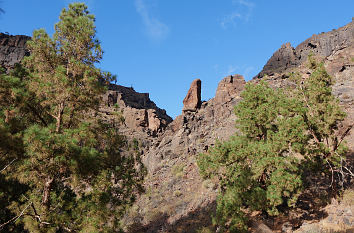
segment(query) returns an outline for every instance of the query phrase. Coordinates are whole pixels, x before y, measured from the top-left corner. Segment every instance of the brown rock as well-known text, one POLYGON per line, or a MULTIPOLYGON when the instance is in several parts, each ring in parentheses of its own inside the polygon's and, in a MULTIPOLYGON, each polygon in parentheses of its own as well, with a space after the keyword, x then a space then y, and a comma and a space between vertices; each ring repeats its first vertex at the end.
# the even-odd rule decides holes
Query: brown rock
POLYGON ((215 103, 224 103, 230 100, 235 97, 239 96, 241 91, 243 90, 246 83, 243 76, 241 75, 231 75, 226 77, 219 82, 218 86, 214 100, 215 100, 215 103))
POLYGON ((259 233, 273 233, 273 232, 268 226, 261 222, 255 221, 251 223, 252 232, 259 233))
POLYGON ((151 109, 150 109, 146 112, 148 112, 148 127, 152 132, 154 136, 157 133, 161 126, 161 118, 160 120, 155 111, 156 110, 151 109))
POLYGON ((115 117, 114 112, 118 110, 124 118, 124 124, 126 128, 122 130, 127 130, 132 133, 145 132, 153 136, 157 136, 157 133, 162 132, 171 121, 172 123, 172 118, 167 115, 165 110, 158 108, 154 102, 149 98, 149 94, 136 92, 133 88, 126 87, 118 85, 110 84, 107 92, 103 96, 103 103, 101 106, 101 111, 105 113, 104 117, 106 121, 110 121, 115 117), (118 109, 115 107, 118 106, 118 109))
POLYGON ((188 111, 196 111, 201 105, 201 80, 199 79, 195 79, 192 83, 188 92, 186 96, 183 101, 184 106, 183 107, 183 112, 188 111))

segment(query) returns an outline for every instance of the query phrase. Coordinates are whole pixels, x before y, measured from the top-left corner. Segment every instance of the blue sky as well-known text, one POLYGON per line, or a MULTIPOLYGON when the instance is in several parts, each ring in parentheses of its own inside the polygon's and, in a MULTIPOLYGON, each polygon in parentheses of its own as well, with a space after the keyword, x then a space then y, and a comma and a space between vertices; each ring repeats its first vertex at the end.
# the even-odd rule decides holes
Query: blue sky
MULTIPOLYGON (((183 106, 182 102, 192 81, 196 78, 202 79, 202 100, 208 100, 214 96, 218 82, 225 76, 232 74, 243 74, 248 81, 259 72, 270 57, 283 43, 290 42, 294 47, 313 34, 332 30, 349 23, 354 15, 354 0, 299 0, 295 1, 273 0, 139 0, 85 0, 90 10, 96 17, 97 35, 105 52, 103 59, 99 66, 104 70, 118 75, 118 84, 133 87, 137 92, 150 92, 150 98, 160 107, 166 109, 168 114, 173 117, 179 115, 183 106)), ((1 0, 0 5, 6 12, 0 16, 0 31, 15 34, 31 35, 34 29, 45 28, 49 33, 53 33, 53 29, 62 8, 75 1, 65 0, 1 0)))

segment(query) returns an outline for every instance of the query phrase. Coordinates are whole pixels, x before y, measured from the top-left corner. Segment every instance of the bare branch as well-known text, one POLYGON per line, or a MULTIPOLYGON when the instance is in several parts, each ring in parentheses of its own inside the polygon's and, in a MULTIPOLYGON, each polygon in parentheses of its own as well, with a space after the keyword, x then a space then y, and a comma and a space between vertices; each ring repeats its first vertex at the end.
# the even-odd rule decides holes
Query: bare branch
POLYGON ((353 123, 352 125, 349 125, 347 129, 343 134, 341 137, 339 142, 337 146, 336 145, 336 150, 338 148, 344 139, 348 134, 352 128, 353 127, 353 123))
POLYGON ((28 207, 32 205, 32 202, 26 206, 21 212, 19 215, 14 217, 5 223, 1 224, 0 226, 0 230, 5 226, 10 223, 13 222, 14 222, 22 216, 23 216, 25 211, 28 207))
POLYGON ((331 170, 332 175, 331 179, 331 183, 329 187, 332 187, 334 178, 334 173, 333 168, 327 159, 325 159, 331 170))
POLYGON ((9 167, 13 162, 17 160, 17 158, 14 159, 1 170, 0 173, 7 169, 7 167, 9 167))

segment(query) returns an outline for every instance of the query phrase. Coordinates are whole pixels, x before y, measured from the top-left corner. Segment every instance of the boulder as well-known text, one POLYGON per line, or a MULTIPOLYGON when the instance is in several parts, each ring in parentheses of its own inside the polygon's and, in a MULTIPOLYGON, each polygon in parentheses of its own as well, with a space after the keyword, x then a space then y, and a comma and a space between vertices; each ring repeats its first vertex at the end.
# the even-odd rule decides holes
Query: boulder
POLYGON ((184 106, 183 107, 183 112, 190 111, 196 111, 201 105, 201 80, 199 79, 195 79, 192 83, 188 92, 186 96, 183 101, 184 106))

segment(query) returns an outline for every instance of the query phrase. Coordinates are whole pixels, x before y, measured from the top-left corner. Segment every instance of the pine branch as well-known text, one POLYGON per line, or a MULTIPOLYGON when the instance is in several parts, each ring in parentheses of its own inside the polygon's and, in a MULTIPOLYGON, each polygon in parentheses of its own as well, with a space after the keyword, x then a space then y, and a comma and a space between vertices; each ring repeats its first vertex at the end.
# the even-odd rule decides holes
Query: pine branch
POLYGON ((12 222, 14 222, 18 219, 23 216, 25 211, 28 207, 32 205, 32 202, 26 206, 21 212, 19 215, 14 217, 5 223, 1 224, 0 226, 0 230, 4 228, 3 227, 7 225, 12 222))

